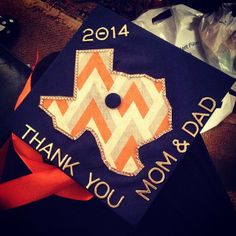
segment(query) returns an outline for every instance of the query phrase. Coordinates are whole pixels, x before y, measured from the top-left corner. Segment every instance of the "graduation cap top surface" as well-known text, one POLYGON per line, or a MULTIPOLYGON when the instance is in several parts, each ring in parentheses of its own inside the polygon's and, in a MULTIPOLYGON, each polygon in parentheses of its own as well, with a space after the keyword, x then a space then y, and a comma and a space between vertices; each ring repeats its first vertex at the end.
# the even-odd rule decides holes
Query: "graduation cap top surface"
POLYGON ((103 7, 98 6, 85 22, 34 87, 32 91, 15 113, 11 120, 13 132, 40 153, 48 163, 56 165, 97 197, 130 223, 135 224, 139 221, 180 161, 184 157, 192 142, 208 119, 215 108, 220 105, 221 100, 233 83, 231 78, 188 54, 151 34, 103 7))

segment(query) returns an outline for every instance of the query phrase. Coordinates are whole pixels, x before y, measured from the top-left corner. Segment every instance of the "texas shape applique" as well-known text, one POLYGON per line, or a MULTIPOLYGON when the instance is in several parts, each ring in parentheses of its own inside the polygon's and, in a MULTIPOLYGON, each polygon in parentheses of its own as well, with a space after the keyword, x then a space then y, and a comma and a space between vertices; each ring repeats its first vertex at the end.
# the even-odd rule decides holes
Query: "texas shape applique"
POLYGON ((109 169, 119 174, 129 176, 134 176, 138 174, 143 167, 139 157, 138 148, 143 145, 152 141, 158 138, 172 129, 172 111, 166 96, 165 79, 155 79, 145 74, 128 74, 121 72, 113 71, 113 49, 97 49, 95 50, 77 50, 76 54, 73 97, 51 96, 41 96, 39 105, 52 119, 54 128, 73 140, 77 139, 87 130, 91 132, 95 138, 100 151, 103 162, 109 169), (117 93, 121 98, 121 104, 116 108, 109 108, 105 102, 105 98, 112 93, 117 93))

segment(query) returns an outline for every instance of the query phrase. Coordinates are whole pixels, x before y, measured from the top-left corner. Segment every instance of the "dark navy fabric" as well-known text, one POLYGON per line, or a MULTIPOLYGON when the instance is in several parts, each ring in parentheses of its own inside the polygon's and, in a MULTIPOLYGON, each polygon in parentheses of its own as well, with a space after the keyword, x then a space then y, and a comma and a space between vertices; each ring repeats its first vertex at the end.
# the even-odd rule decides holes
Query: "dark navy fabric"
MULTIPOLYGON (((216 101, 219 107, 221 104, 221 100, 233 83, 233 79, 181 50, 158 38, 128 21, 102 7, 98 7, 94 11, 48 69, 43 75, 30 94, 12 117, 10 124, 14 133, 20 137, 24 134, 26 122, 39 132, 41 138, 46 137, 48 142, 52 142, 62 149, 64 153, 69 153, 74 161, 80 161, 80 171, 76 172, 73 178, 79 183, 86 187, 88 181, 89 171, 93 171, 96 175, 115 189, 118 196, 125 195, 125 200, 119 208, 113 210, 120 215, 126 220, 134 224, 139 221, 152 203, 162 188, 168 181, 159 186, 157 190, 150 193, 151 201, 146 202, 134 192, 138 189, 143 189, 143 184, 142 179, 147 177, 148 172, 162 156, 162 151, 166 150, 179 160, 178 164, 185 154, 178 153, 172 143, 172 139, 177 139, 182 140, 187 138, 190 143, 194 140, 188 137, 181 129, 182 125, 187 121, 193 119, 191 112, 204 112, 198 106, 199 101, 204 97, 213 97, 216 101), (93 136, 90 132, 86 132, 77 140, 73 141, 53 128, 51 118, 43 111, 38 107, 40 96, 72 96, 74 83, 74 78, 75 50, 92 49, 99 49, 103 48, 114 48, 114 70, 132 74, 147 74, 155 78, 165 78, 166 84, 167 96, 173 110, 173 130, 160 138, 140 148, 139 152, 141 160, 145 167, 137 176, 131 178, 126 176, 122 176, 110 171, 104 164, 100 156, 100 153, 93 136), (104 41, 95 40, 92 42, 82 42, 83 32, 86 28, 91 28, 95 30, 100 27, 106 27, 110 29, 113 25, 120 29, 126 23, 130 35, 126 37, 109 38, 104 41)), ((170 177, 177 165, 173 163, 171 172, 166 174, 166 180, 170 177)), ((36 148, 33 143, 32 147, 36 148)))
MULTIPOLYGON (((25 206, 2 212, 0 212, 0 236, 21 235, 28 236, 52 236, 83 235, 88 236, 101 235, 106 236, 110 235, 115 236, 141 236, 145 235, 150 236, 223 236, 230 236, 236 234, 236 229, 235 212, 223 187, 216 173, 200 135, 194 142, 187 154, 188 158, 184 158, 173 174, 163 188, 144 217, 136 227, 132 227, 95 198, 87 202, 83 202, 52 196, 25 206)), ((5 174, 5 180, 21 176, 28 173, 20 159, 17 156, 12 148, 9 149, 5 174)))

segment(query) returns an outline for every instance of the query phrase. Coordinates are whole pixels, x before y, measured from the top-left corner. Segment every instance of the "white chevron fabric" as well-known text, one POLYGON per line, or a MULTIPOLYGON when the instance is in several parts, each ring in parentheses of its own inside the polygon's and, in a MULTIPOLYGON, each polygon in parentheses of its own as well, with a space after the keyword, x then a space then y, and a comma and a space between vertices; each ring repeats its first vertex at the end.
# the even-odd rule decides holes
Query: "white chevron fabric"
POLYGON ((166 96, 165 79, 155 79, 145 74, 135 74, 131 75, 120 72, 113 71, 113 61, 114 49, 99 49, 97 50, 84 50, 76 52, 74 86, 73 97, 51 97, 41 96, 40 102, 40 106, 53 120, 53 124, 55 128, 73 140, 77 139, 87 130, 91 131, 95 138, 99 148, 105 165, 111 170, 119 174, 130 176, 134 176, 138 174, 143 167, 139 158, 138 149, 141 146, 154 140, 172 129, 172 111, 166 96), (111 109, 105 103, 105 97, 111 93, 117 93, 121 98, 121 103, 117 108, 111 109))

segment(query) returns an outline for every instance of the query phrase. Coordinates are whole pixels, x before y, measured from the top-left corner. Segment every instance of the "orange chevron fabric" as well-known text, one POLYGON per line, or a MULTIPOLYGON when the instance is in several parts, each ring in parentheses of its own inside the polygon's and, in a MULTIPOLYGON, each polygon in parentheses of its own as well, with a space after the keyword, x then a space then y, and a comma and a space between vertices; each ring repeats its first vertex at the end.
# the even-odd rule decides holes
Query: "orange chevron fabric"
POLYGON ((78 88, 81 89, 94 69, 96 69, 104 83, 104 84, 108 90, 108 92, 113 84, 113 80, 101 58, 98 52, 95 52, 91 57, 87 65, 78 77, 77 82, 78 88))
POLYGON ((113 49, 100 49, 94 50, 76 51, 76 58, 73 97, 63 97, 59 96, 53 97, 41 97, 39 106, 53 119, 53 127, 75 141, 85 130, 89 130, 94 135, 101 153, 102 159, 109 169, 123 175, 134 176, 143 168, 138 152, 138 147, 159 137, 165 133, 171 131, 171 108, 165 94, 165 83, 164 79, 155 79, 149 76, 137 74, 131 75, 114 71, 112 67, 113 63, 113 49), (120 95, 121 99, 121 103, 119 107, 112 109, 106 106, 105 99, 109 93, 116 93, 120 95))
POLYGON ((140 162, 139 164, 136 157, 137 145, 137 143, 134 138, 135 137, 131 136, 126 144, 119 155, 115 162, 116 166, 119 171, 122 171, 126 164, 129 160, 130 156, 132 158, 135 163, 136 161, 136 165, 138 165, 142 166, 140 162))
POLYGON ((124 115, 132 103, 135 103, 137 108, 142 116, 144 118, 147 113, 149 109, 142 95, 135 84, 136 83, 133 83, 126 94, 123 99, 123 103, 121 105, 118 109, 122 117, 124 115))
POLYGON ((72 135, 75 136, 76 136, 84 130, 91 118, 92 119, 95 121, 96 125, 100 131, 101 133, 101 135, 105 143, 108 141, 111 135, 111 132, 106 123, 103 116, 96 103, 93 99, 82 115, 80 119, 75 126, 72 131, 72 135))

